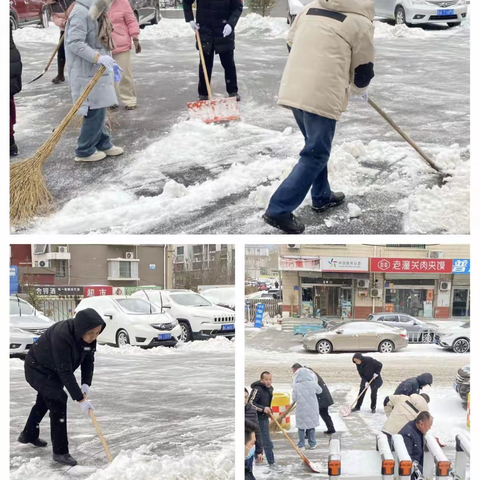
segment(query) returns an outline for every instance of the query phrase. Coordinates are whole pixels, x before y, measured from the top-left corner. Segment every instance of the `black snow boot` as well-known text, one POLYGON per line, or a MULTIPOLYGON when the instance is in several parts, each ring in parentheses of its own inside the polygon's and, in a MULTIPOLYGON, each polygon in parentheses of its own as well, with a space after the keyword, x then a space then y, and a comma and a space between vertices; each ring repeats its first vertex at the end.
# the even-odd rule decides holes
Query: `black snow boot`
POLYGON ((312 205, 312 209, 317 213, 321 213, 329 209, 337 206, 344 202, 345 198, 345 195, 341 192, 332 192, 331 197, 329 202, 321 206, 318 206, 312 205))
POLYGON ((209 99, 208 95, 199 95, 198 97, 198 101, 207 101, 209 99))
POLYGON ((371 408, 371 411, 374 415, 376 412, 376 408, 371 408))
POLYGON ((360 411, 360 407, 357 406, 355 407, 350 411, 355 412, 356 412, 360 411))
POLYGON ((229 97, 235 97, 238 102, 241 101, 241 98, 239 94, 237 93, 231 93, 230 92, 229 97))
POLYGON ((303 233, 305 229, 305 225, 298 220, 293 214, 289 214, 277 217, 270 217, 266 212, 263 216, 264 221, 268 224, 283 231, 284 233, 291 234, 299 234, 303 233))
POLYGON ((17 147, 16 143, 12 143, 14 144, 10 144, 10 155, 11 157, 18 156, 18 145, 17 147))
POLYGON ((33 445, 37 447, 45 447, 47 446, 47 442, 39 438, 31 442, 26 439, 23 432, 22 432, 17 439, 20 443, 25 444, 31 443, 33 445))
POLYGON ((329 430, 322 432, 326 435, 331 435, 337 432, 335 431, 337 430, 329 430))
POLYGON ((68 454, 53 454, 53 460, 61 464, 69 466, 74 466, 78 463, 71 455, 67 453, 68 454))

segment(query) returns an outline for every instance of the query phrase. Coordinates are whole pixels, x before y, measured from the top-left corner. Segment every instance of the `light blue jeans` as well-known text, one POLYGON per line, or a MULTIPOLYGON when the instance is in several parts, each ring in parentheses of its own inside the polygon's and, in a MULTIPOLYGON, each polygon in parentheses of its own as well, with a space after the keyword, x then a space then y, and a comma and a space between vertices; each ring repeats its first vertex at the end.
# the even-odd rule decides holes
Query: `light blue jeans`
POLYGON ((307 435, 308 439, 308 443, 310 447, 315 447, 316 445, 316 433, 314 428, 310 429, 298 429, 299 441, 297 446, 302 449, 305 445, 305 438, 307 435))
POLYGON ((106 129, 105 124, 107 116, 107 108, 102 108, 100 109, 89 109, 87 116, 83 117, 83 121, 80 134, 78 141, 76 152, 76 157, 87 157, 94 154, 97 150, 104 151, 113 147, 110 136, 106 129))

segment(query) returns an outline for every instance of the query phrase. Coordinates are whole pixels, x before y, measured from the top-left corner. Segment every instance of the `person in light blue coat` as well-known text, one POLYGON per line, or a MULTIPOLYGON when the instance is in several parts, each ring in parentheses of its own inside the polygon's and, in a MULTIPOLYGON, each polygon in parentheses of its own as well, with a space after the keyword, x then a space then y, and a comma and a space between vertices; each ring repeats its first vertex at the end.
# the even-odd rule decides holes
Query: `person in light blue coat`
POLYGON ((316 448, 316 439, 315 428, 320 425, 320 419, 317 395, 322 394, 322 389, 318 384, 315 374, 310 370, 306 368, 301 368, 294 374, 292 401, 296 403, 296 425, 299 437, 298 448, 305 448, 305 437, 307 434, 310 449, 316 448))
POLYGON ((77 0, 74 8, 68 19, 65 36, 65 48, 68 72, 73 101, 77 101, 80 96, 102 65, 106 67, 105 73, 94 87, 79 111, 84 117, 76 151, 76 161, 98 161, 110 156, 116 156, 123 154, 123 148, 113 146, 111 138, 105 127, 107 108, 117 104, 117 100, 114 85, 114 78, 120 80, 120 69, 110 54, 114 47, 112 32, 113 28, 106 13, 113 0, 77 0))

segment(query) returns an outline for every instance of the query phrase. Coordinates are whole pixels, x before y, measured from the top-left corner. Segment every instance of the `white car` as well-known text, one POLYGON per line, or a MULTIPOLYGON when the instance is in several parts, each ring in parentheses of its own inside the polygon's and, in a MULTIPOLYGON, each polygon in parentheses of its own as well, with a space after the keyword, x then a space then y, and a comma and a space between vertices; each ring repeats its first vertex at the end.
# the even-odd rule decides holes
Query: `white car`
POLYGON ((466 0, 374 0, 376 16, 394 20, 396 24, 405 24, 408 26, 414 24, 437 23, 446 23, 450 28, 461 24, 467 17, 467 8, 466 0))
POLYGON ((31 305, 26 301, 16 296, 10 296, 10 316, 17 315, 21 315, 34 316, 40 318, 42 318, 46 320, 51 321, 51 319, 46 316, 40 311, 31 305))
POLYGON ((75 314, 84 309, 92 308, 106 321, 106 327, 97 339, 98 343, 118 346, 131 345, 145 347, 168 346, 175 346, 181 335, 181 329, 177 321, 168 314, 163 312, 158 306, 142 299, 123 296, 97 296, 83 299, 75 310, 75 314))
POLYGON ((438 330, 435 336, 435 343, 443 348, 452 350, 456 353, 466 353, 470 351, 470 322, 467 322, 462 325, 438 330))
POLYGON ((16 327, 10 326, 10 358, 25 358, 29 350, 33 344, 40 336, 26 331, 16 327))
POLYGON ((235 313, 226 308, 215 305, 204 297, 190 290, 143 290, 135 292, 131 297, 149 298, 152 302, 162 306, 168 310, 173 318, 177 319, 182 330, 181 340, 186 342, 193 340, 209 339, 218 336, 224 336, 228 338, 234 337, 235 333, 235 313))
POLYGON ((206 298, 211 302, 216 305, 221 306, 227 308, 231 310, 235 310, 235 287, 219 287, 205 290, 201 292, 201 295, 206 298))
POLYGON ((301 12, 304 7, 305 6, 312 2, 314 0, 287 0, 287 24, 292 25, 294 21, 296 16, 301 12))
POLYGON ((29 315, 25 315, 10 315, 10 326, 13 327, 18 328, 31 334, 37 337, 44 333, 50 326, 54 325, 55 322, 48 318, 43 316, 29 315))

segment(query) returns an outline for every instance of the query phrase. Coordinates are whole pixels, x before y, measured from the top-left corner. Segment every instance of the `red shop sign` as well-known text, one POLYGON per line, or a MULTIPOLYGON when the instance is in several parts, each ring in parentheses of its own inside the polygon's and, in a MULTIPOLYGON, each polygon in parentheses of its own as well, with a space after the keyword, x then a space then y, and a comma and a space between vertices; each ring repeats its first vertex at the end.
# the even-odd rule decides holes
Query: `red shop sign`
POLYGON ((385 258, 370 258, 370 272, 407 273, 451 273, 452 271, 453 259, 425 259, 385 258))
POLYGON ((111 286, 86 286, 88 287, 83 287, 84 291, 84 297, 104 296, 105 295, 113 295, 113 287, 111 286))

